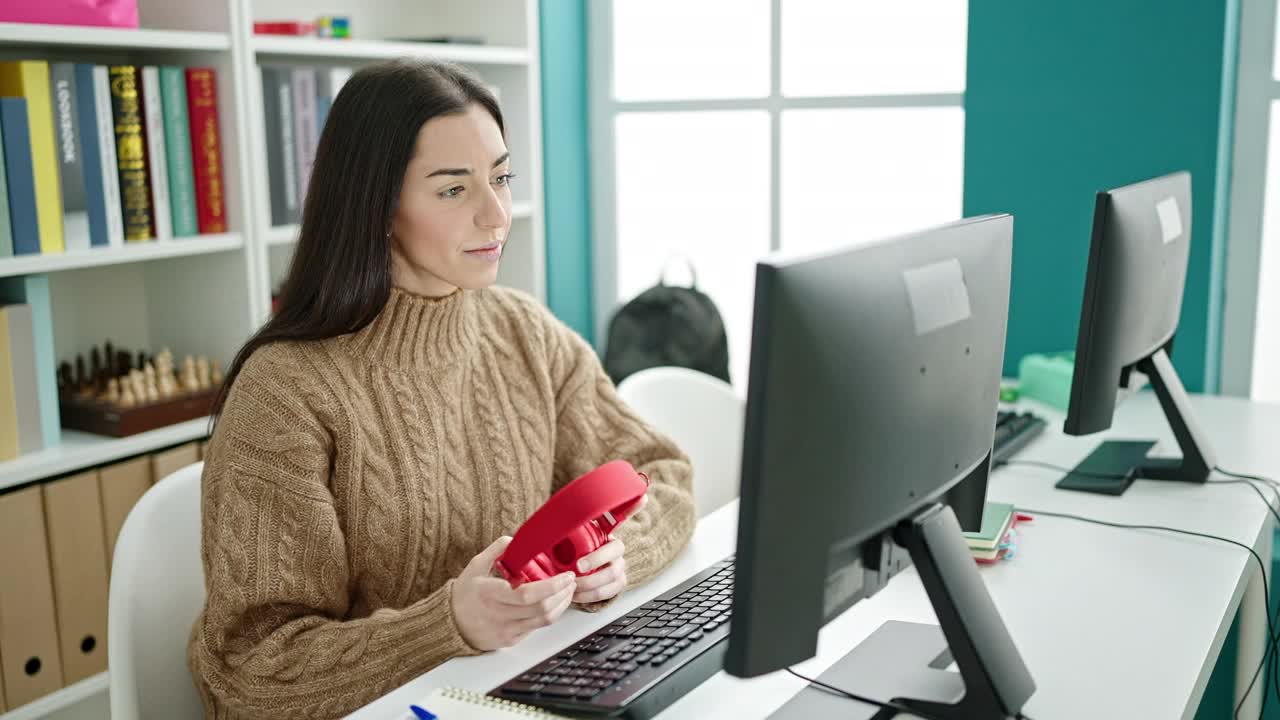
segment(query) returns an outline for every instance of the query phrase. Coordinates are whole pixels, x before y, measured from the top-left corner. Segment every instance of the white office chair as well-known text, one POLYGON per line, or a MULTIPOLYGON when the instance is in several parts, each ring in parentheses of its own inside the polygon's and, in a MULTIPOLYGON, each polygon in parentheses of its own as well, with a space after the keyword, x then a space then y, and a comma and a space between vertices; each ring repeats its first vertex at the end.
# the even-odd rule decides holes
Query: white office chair
POLYGON ((201 556, 201 500, 200 485, 203 463, 189 465, 160 480, 145 493, 128 515, 115 546, 109 596, 108 643, 110 710, 112 720, 157 720, 161 718, 203 718, 203 708, 187 667, 186 650, 189 632, 205 601, 205 587, 201 556))
POLYGON ((729 384, 707 374, 681 367, 656 367, 637 372, 624 378, 618 388, 619 396, 646 421, 673 439, 689 456, 694 469, 693 491, 698 516, 702 517, 738 497, 745 402, 729 384))

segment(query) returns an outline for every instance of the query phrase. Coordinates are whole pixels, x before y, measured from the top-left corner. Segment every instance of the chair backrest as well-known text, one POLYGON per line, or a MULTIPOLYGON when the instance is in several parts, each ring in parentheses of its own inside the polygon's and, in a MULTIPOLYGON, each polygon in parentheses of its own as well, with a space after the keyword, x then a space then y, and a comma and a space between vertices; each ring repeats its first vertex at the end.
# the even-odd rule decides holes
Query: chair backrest
POLYGON ((741 449, 745 408, 745 402, 729 384, 707 374, 679 367, 656 367, 637 372, 625 378, 618 388, 619 396, 646 421, 673 439, 689 456, 694 469, 693 489, 697 513, 700 518, 739 496, 741 449))
POLYGON ((122 528, 115 547, 109 593, 108 644, 110 708, 112 720, 149 720, 163 718, 202 718, 203 709, 185 660, 189 632, 205 601, 205 589, 201 553, 201 478, 203 462, 186 466, 159 481, 147 491, 130 512, 122 528))

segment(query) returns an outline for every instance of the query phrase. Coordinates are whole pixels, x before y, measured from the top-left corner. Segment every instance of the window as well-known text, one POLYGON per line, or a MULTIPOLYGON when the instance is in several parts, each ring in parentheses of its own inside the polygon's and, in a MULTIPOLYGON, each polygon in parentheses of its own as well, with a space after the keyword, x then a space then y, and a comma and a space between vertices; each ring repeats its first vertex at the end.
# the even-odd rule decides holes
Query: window
POLYGON ((608 320, 622 303, 654 284, 669 265, 671 282, 679 282, 684 259, 693 265, 698 287, 712 297, 724 318, 730 342, 730 373, 735 386, 746 388, 755 261, 774 250, 816 250, 952 220, 961 216, 967 4, 964 0, 896 0, 892 3, 833 0, 611 0, 589 3, 597 336, 603 344, 608 320))

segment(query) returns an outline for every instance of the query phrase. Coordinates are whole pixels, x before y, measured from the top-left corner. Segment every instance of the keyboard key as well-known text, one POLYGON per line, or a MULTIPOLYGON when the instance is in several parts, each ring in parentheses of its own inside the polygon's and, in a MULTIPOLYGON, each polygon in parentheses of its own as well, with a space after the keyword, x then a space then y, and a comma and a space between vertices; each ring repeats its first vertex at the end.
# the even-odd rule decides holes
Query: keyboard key
POLYGON ((636 636, 654 638, 663 638, 670 634, 675 629, 670 627, 665 627, 655 628, 651 626, 640 629, 636 634, 636 636))
POLYGON ((674 647, 682 649, 689 647, 692 643, 692 641, 686 638, 677 643, 674 647))
POLYGON ((658 601, 654 601, 642 605, 640 608, 642 610, 649 610, 658 609, 663 607, 665 603, 658 601))
POLYGON ((599 694, 600 690, 589 686, 578 687, 575 697, 580 701, 584 701, 589 700, 599 694))
POLYGON ((681 626, 675 629, 669 636, 671 638, 683 638, 687 636, 698 629, 698 625, 690 623, 681 626))
POLYGON ((608 671, 607 676, 608 678, 615 681, 622 679, 628 674, 619 670, 608 671))
POLYGON ((690 641, 696 641, 702 638, 704 635, 703 631, 699 629, 692 632, 685 638, 690 641))
POLYGON ((643 653, 635 656, 635 663, 640 664, 644 664, 649 662, 652 658, 654 654, 648 653, 643 653))
POLYGON ((506 692, 525 694, 530 694, 538 692, 544 688, 542 684, 515 681, 507 683, 501 687, 506 692))
POLYGON ((607 679, 601 678, 592 681, 591 686, 596 689, 601 690, 608 687, 612 684, 612 681, 607 679))
POLYGON ((576 694, 576 688, 570 685, 552 684, 554 685, 547 685, 538 692, 544 696, 565 698, 572 697, 576 694))
POLYGON ((575 649, 570 649, 562 652, 556 657, 567 660, 573 658, 579 654, 579 651, 575 649))
POLYGON ((634 662, 623 662, 625 663, 620 663, 617 669, 625 673, 633 672, 638 669, 639 665, 634 662))

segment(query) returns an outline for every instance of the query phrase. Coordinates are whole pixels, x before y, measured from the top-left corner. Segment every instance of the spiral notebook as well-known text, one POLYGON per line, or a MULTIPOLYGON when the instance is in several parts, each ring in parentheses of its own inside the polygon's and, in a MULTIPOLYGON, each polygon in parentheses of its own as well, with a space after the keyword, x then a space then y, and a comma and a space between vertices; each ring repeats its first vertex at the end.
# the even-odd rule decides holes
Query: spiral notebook
MULTIPOLYGON (((458 688, 437 688, 428 696, 414 704, 441 720, 548 720, 565 717, 538 708, 502 699, 495 698, 472 691, 458 688)), ((404 717, 413 718, 414 714, 410 713, 404 717)))

